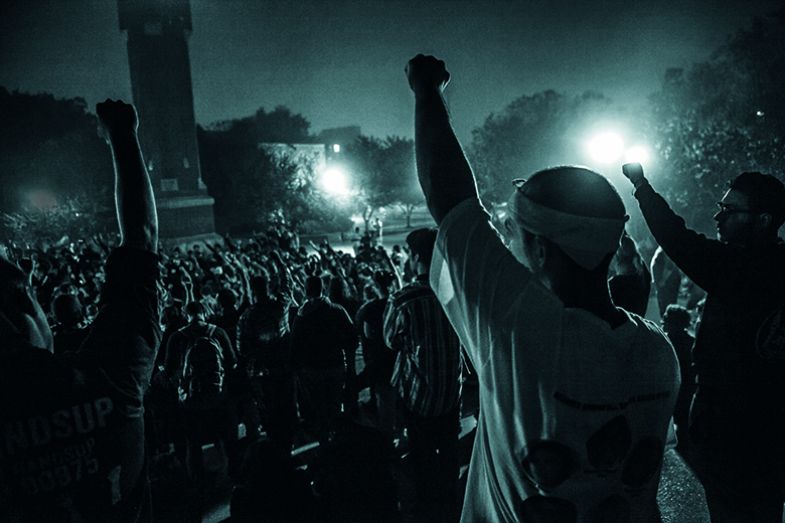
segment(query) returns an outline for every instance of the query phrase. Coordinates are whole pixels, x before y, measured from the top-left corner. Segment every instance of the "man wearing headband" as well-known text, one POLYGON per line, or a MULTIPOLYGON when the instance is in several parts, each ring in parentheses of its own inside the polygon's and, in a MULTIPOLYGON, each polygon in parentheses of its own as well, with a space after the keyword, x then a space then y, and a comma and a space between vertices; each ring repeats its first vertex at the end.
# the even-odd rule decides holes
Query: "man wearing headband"
POLYGON ((477 371, 481 391, 477 433, 469 471, 462 521, 660 521, 656 498, 665 440, 679 385, 678 364, 669 342, 655 325, 612 304, 606 274, 627 220, 621 197, 603 176, 582 167, 558 167, 539 171, 525 182, 517 180, 501 233, 497 233, 480 201, 473 174, 453 131, 442 92, 450 78, 443 62, 418 54, 405 69, 415 97, 415 145, 418 175, 430 211, 439 227, 429 280, 477 371))

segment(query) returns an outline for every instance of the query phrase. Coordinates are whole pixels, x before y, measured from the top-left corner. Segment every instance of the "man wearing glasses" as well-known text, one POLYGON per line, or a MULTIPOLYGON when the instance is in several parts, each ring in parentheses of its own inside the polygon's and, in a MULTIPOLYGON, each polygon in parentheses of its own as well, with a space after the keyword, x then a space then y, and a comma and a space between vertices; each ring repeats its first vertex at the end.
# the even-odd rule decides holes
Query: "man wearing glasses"
POLYGON ((449 79, 444 62, 418 54, 407 66, 407 76, 415 97, 415 147, 418 175, 430 211, 439 226, 430 272, 430 283, 477 371, 480 390, 478 425, 468 476, 462 520, 468 522, 659 521, 656 499, 666 435, 679 386, 678 365, 671 345, 653 324, 612 304, 606 275, 627 221, 624 205, 612 185, 600 174, 581 167, 556 167, 535 173, 524 183, 518 181, 508 204, 510 215, 499 237, 479 199, 474 177, 452 128, 442 93, 449 79))
POLYGON ((689 432, 695 452, 694 463, 704 487, 712 522, 782 522, 785 480, 785 343, 782 337, 782 308, 785 301, 785 245, 776 233, 785 221, 785 185, 775 177, 755 172, 744 172, 734 179, 718 204, 719 209, 715 216, 718 240, 710 239, 689 229, 647 181, 639 164, 626 164, 622 170, 633 184, 644 217, 656 240, 667 254, 686 275, 707 292, 706 303, 693 354, 698 387, 691 407, 689 432))

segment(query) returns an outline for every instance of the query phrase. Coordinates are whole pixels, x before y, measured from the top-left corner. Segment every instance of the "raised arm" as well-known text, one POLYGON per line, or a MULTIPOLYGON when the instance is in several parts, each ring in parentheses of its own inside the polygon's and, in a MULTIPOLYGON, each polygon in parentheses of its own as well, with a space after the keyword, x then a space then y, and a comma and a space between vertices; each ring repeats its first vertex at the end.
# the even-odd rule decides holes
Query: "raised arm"
POLYGON ((724 279, 725 265, 734 249, 716 240, 710 239, 688 228, 683 219, 673 211, 663 197, 654 190, 645 177, 640 164, 630 163, 623 166, 623 174, 628 178, 635 188, 634 194, 639 204, 643 216, 656 241, 679 268, 693 281, 706 291, 724 279))
POLYGON ((107 101, 97 105, 96 110, 99 120, 99 129, 111 147, 115 166, 115 196, 122 245, 112 251, 106 263, 106 279, 101 292, 100 310, 92 324, 90 333, 78 352, 81 357, 90 358, 103 370, 112 386, 121 393, 125 415, 129 417, 141 417, 144 394, 149 383, 161 337, 160 328, 159 257, 157 253, 157 217, 150 180, 146 171, 136 134, 137 116, 132 106, 119 101, 107 101))
POLYGON ((158 220, 152 186, 144 162, 137 135, 138 119, 134 107, 121 101, 107 100, 95 106, 101 132, 111 147, 115 169, 115 199, 118 222, 121 236, 121 245, 156 252, 158 240, 158 220))
POLYGON ((415 96, 415 151, 418 176, 430 212, 438 225, 453 207, 468 198, 478 196, 475 180, 469 164, 451 125, 448 111, 442 93, 451 78, 442 61, 430 56, 418 55, 407 63, 406 74, 411 88, 415 96))

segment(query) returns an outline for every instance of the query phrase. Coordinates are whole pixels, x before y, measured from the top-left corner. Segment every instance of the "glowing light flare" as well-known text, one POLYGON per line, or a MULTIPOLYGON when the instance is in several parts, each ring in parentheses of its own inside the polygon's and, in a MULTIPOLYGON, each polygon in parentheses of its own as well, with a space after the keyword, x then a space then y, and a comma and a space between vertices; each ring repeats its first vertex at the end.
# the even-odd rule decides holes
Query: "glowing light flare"
POLYGON ((646 146, 640 145, 635 146, 631 147, 625 151, 625 163, 636 163, 645 164, 649 161, 650 157, 650 151, 646 146))
POLYGON ((624 143, 621 137, 617 134, 613 132, 604 132, 593 137, 588 144, 588 150, 593 160, 601 163, 608 164, 615 162, 620 158, 624 150, 624 143))
POLYGON ((340 167, 330 167, 323 171, 320 178, 320 184, 325 192, 337 196, 346 196, 350 194, 350 190, 348 184, 348 179, 346 173, 340 167))
POLYGON ((45 210, 53 208, 57 205, 57 201, 55 197, 51 192, 45 190, 38 189, 28 192, 28 200, 32 206, 39 210, 45 210))

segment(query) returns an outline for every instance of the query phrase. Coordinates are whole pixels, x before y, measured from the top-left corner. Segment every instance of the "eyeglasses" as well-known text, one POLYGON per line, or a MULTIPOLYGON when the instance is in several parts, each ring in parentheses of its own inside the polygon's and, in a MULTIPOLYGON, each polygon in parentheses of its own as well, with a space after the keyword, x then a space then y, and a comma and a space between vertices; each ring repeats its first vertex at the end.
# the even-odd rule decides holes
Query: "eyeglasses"
POLYGON ((718 214, 723 214, 727 215, 741 213, 757 213, 759 212, 751 209, 737 208, 723 202, 717 202, 718 214))

